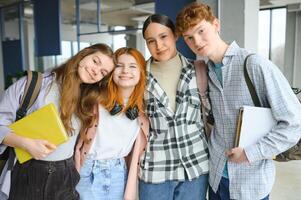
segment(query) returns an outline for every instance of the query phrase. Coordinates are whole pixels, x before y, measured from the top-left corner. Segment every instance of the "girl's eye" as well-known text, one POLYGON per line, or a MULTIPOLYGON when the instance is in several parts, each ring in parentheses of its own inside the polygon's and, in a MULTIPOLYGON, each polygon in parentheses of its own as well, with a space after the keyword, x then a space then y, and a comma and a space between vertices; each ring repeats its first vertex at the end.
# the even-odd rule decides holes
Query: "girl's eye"
POLYGON ((116 64, 116 67, 122 67, 122 65, 120 64, 116 64))
POLYGON ((135 65, 130 65, 130 68, 137 68, 137 66, 135 65))
POLYGON ((100 59, 96 56, 92 58, 94 59, 93 60, 94 64, 101 64, 101 63, 100 59))
POLYGON ((150 44, 154 42, 153 40, 146 41, 148 42, 146 43, 150 44))
POLYGON ((199 30, 199 34, 203 33, 204 31, 205 30, 201 29, 199 30))

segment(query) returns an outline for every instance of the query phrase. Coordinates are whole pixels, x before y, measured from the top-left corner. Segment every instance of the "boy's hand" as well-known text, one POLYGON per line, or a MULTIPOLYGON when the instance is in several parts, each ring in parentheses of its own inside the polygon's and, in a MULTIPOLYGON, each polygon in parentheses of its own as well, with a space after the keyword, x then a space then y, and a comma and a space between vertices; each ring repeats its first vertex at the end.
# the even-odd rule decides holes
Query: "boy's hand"
POLYGON ((246 162, 250 163, 249 162, 245 153, 244 149, 240 147, 235 147, 237 148, 233 148, 225 152, 225 154, 228 158, 229 161, 237 163, 242 163, 246 162))

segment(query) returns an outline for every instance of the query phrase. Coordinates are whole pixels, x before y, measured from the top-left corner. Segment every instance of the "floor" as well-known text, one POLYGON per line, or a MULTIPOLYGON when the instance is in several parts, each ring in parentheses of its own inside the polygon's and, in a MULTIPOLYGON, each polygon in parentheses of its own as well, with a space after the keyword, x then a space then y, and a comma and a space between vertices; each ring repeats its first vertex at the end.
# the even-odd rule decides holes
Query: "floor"
POLYGON ((271 195, 270 200, 301 200, 301 160, 297 161, 293 161, 281 163, 279 162, 275 162, 277 170, 276 173, 276 179, 271 195))

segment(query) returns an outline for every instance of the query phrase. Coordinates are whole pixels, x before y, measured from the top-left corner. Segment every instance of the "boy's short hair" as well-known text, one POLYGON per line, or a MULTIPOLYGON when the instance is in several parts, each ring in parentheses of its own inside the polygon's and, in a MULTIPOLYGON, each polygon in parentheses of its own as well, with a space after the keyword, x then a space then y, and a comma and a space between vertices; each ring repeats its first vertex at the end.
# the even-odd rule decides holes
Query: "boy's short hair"
POLYGON ((209 22, 213 22, 216 17, 214 15, 211 8, 207 5, 202 3, 193 2, 185 7, 177 14, 176 21, 176 32, 178 36, 180 36, 186 31, 190 28, 196 25, 200 22, 204 20, 208 21, 209 22))

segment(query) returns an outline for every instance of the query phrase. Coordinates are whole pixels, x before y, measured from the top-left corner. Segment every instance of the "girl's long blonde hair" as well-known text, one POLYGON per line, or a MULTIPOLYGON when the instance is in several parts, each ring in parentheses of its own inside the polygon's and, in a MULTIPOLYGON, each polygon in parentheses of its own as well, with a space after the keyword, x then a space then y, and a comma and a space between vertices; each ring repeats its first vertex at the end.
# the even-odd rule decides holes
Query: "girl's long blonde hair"
POLYGON ((78 69, 80 61, 85 57, 94 53, 99 52, 103 54, 113 58, 113 53, 110 47, 105 44, 99 43, 85 48, 79 52, 65 63, 58 67, 52 70, 56 75, 56 79, 60 86, 60 92, 61 96, 60 103, 60 108, 61 112, 60 116, 68 134, 68 135, 72 135, 74 130, 71 123, 71 119, 73 114, 74 114, 80 119, 81 123, 81 128, 80 132, 82 132, 92 125, 92 123, 96 120, 97 116, 93 113, 94 106, 98 104, 100 96, 100 92, 103 90, 106 78, 103 79, 96 83, 92 84, 86 84, 82 82, 78 74, 78 69))

